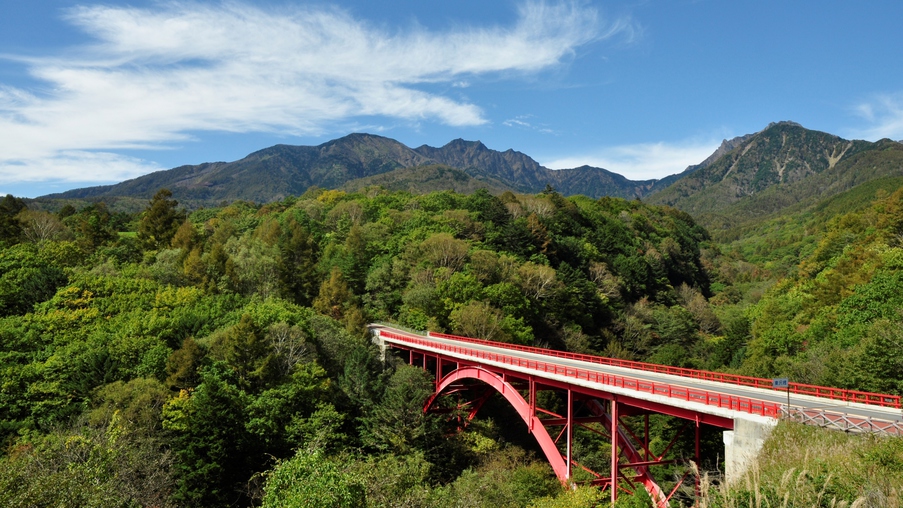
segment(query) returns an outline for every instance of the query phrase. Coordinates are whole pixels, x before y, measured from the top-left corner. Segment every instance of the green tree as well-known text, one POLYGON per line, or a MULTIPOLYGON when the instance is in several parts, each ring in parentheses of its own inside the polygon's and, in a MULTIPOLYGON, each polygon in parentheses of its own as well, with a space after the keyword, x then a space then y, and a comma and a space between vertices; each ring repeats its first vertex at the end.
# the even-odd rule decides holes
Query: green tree
POLYGON ((155 507, 166 508, 174 506, 169 497, 175 487, 171 472, 172 459, 159 444, 148 438, 123 432, 124 421, 118 417, 107 426, 97 429, 81 424, 70 430, 53 432, 42 436, 33 435, 22 439, 11 448, 13 453, 0 458, 0 505, 10 508, 26 508, 43 506, 93 508, 120 507, 155 507))
POLYGON ((299 304, 310 306, 317 295, 318 284, 317 263, 319 256, 319 249, 315 240, 308 230, 293 217, 289 217, 285 225, 285 230, 279 239, 278 245, 279 255, 278 262, 279 278, 285 294, 299 304))
POLYGON ((251 448, 246 429, 246 397, 229 379, 228 373, 214 368, 205 371, 202 382, 190 396, 174 399, 164 407, 164 427, 174 432, 173 447, 175 458, 174 468, 177 484, 173 499, 186 506, 220 507, 233 506, 243 498, 241 483, 247 478, 248 452, 251 448))
POLYGON ((329 277, 321 284, 319 293, 313 304, 314 309, 323 314, 337 320, 341 320, 349 308, 354 305, 353 296, 346 283, 339 267, 333 267, 329 277))
POLYGON ((21 244, 0 251, 0 315, 23 314, 32 310, 34 304, 51 298, 56 292, 57 288, 66 282, 66 277, 62 269, 53 263, 49 263, 44 255, 33 244, 21 244))
POLYGON ((433 384, 426 372, 419 368, 404 365, 398 368, 391 376, 379 401, 362 420, 361 435, 363 442, 372 449, 403 455, 410 453, 416 449, 424 450, 433 446, 440 431, 437 415, 424 412, 423 405, 433 391, 433 384))
POLYGON ((159 190, 152 198, 142 216, 138 226, 138 238, 145 248, 149 250, 154 250, 168 247, 173 238, 186 219, 185 213, 177 209, 178 201, 172 199, 172 192, 165 188, 159 190))
POLYGON ((116 236, 114 230, 112 216, 104 202, 98 202, 87 206, 80 210, 77 214, 67 217, 65 222, 76 234, 78 240, 89 248, 95 249, 105 243, 112 241, 116 236))
POLYGON ((260 389, 269 385, 274 381, 279 371, 278 360, 273 346, 264 330, 256 324, 250 314, 242 314, 238 324, 231 327, 223 333, 215 336, 211 342, 211 354, 215 357, 224 361, 235 373, 242 387, 247 388, 260 389))
POLYGON ((0 202, 0 247, 4 244, 14 244, 21 240, 22 234, 22 226, 17 216, 20 212, 27 209, 25 204, 22 200, 11 195, 7 194, 0 202))
POLYGON ((169 388, 178 390, 196 387, 200 382, 201 378, 200 373, 203 362, 206 356, 199 344, 195 341, 193 337, 186 337, 180 348, 172 352, 167 360, 166 367, 167 376, 166 380, 166 384, 169 388))
POLYGON ((292 508, 296 507, 315 508, 358 508, 366 505, 365 489, 361 480, 355 475, 343 470, 340 462, 329 459, 317 450, 312 451, 301 449, 293 458, 278 464, 274 470, 267 474, 262 508, 292 508))

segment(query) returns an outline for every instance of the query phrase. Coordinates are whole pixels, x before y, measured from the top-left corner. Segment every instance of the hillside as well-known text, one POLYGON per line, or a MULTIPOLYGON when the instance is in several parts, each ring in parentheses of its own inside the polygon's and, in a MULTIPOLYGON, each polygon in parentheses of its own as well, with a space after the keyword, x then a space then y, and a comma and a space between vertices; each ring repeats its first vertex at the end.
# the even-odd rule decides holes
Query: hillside
MULTIPOLYGON (((0 238, 0 437, 0 506, 30 506, 38 496, 50 506, 268 506, 296 495, 285 486, 304 490, 309 497, 347 496, 352 506, 573 506, 574 496, 585 496, 584 507, 600 504, 598 490, 561 490, 547 464, 530 456, 536 442, 506 406, 489 401, 471 426, 454 433, 454 421, 421 412, 433 380, 397 361, 381 362, 362 325, 381 319, 405 326, 692 368, 719 370, 903 394, 903 345, 901 308, 903 177, 872 179, 755 231, 755 249, 770 253, 779 242, 810 238, 806 252, 787 253, 793 274, 775 283, 767 265, 717 246, 690 215, 676 209, 616 198, 565 197, 551 190, 536 194, 385 191, 371 186, 384 176, 389 185, 420 177, 425 185, 474 185, 473 176, 448 166, 428 165, 371 175, 361 192, 319 189, 262 206, 243 202, 195 211, 187 220, 165 196, 145 206, 147 212, 118 221, 99 203, 56 215, 14 212, 21 231, 0 238)), ((735 506, 754 495, 776 505, 788 495, 803 507, 816 498, 850 504, 864 497, 893 495, 897 485, 857 475, 864 468, 877 479, 901 469, 901 448, 879 441, 780 428, 746 483, 732 487, 712 487, 724 451, 720 431, 702 428, 702 490, 714 506, 735 506), (788 472, 788 463, 807 469, 788 472)), ((657 477, 668 491, 677 487, 685 506, 693 498, 692 440, 677 439, 657 477), (675 482, 689 472, 684 488, 675 482)), ((606 438, 582 427, 575 429, 575 453, 596 471, 607 471, 606 438)), ((679 420, 651 416, 649 438, 661 448, 681 433, 679 420)), ((858 165, 882 171, 883 151, 863 150, 858 165)), ((642 506, 642 498, 624 497, 624 504, 642 506)))
MULTIPOLYGON (((290 195, 299 196, 312 187, 329 188, 360 188, 377 182, 391 189, 402 188, 419 189, 422 193, 440 189, 440 180, 427 184, 434 176, 421 176, 411 171, 388 174, 396 170, 439 164, 462 171, 484 187, 497 192, 508 190, 524 193, 540 192, 550 185, 565 195, 582 194, 592 197, 609 196, 631 198, 643 197, 651 191, 656 181, 633 181, 604 169, 585 166, 573 169, 553 170, 544 167, 525 154, 511 150, 501 152, 490 149, 478 141, 455 140, 440 148, 424 146, 412 149, 392 139, 368 134, 353 134, 316 146, 279 145, 261 150, 235 162, 215 162, 160 171, 114 185, 85 188, 44 196, 38 199, 90 199, 120 197, 150 198, 159 188, 169 188, 177 199, 189 206, 213 206, 225 201, 242 200, 264 203, 280 200, 290 195), (379 179, 354 182, 378 175, 385 175, 379 179)), ((473 189, 478 185, 472 181, 465 189, 473 189)))
POLYGON ((300 195, 312 186, 335 188, 351 180, 388 172, 400 168, 426 164, 431 161, 392 139, 366 134, 353 134, 315 147, 278 145, 255 152, 238 161, 208 163, 192 166, 182 166, 170 170, 160 171, 114 185, 85 188, 47 196, 51 198, 92 198, 118 196, 127 196, 149 198, 160 188, 170 188, 177 199, 182 201, 216 203, 238 199, 256 202, 270 202, 291 195, 300 195))
POLYGON ((733 238, 736 232, 771 216, 800 212, 828 198, 875 179, 903 175, 903 144, 887 140, 872 143, 864 141, 849 141, 830 134, 809 130, 790 122, 781 122, 751 136, 708 166, 682 178, 669 187, 648 197, 647 202, 674 206, 690 213, 708 227, 717 238, 733 238))
POLYGON ((484 180, 478 180, 462 170, 440 164, 430 164, 428 165, 402 168, 372 176, 352 180, 342 185, 339 189, 350 192, 362 191, 373 186, 392 191, 405 191, 414 194, 424 194, 444 190, 465 194, 470 194, 479 189, 486 189, 495 194, 499 194, 509 189, 504 183, 496 181, 494 184, 484 180))
MULTIPOLYGON (((615 198, 566 197, 551 191, 533 195, 437 192, 421 195, 373 189, 358 193, 322 189, 262 206, 242 202, 194 212, 187 221, 166 193, 159 193, 129 230, 121 231, 101 204, 61 213, 22 216, 21 233, 0 237, 0 441, 0 506, 31 506, 36 498, 51 506, 267 506, 266 496, 280 496, 281 474, 295 477, 319 500, 350 484, 357 498, 346 506, 538 506, 572 494, 560 487, 547 464, 530 456, 537 446, 525 425, 508 425, 510 411, 487 402, 480 421, 457 434, 455 420, 421 411, 423 400, 434 384, 422 371, 380 359, 363 325, 380 320, 503 341, 661 361, 715 363, 731 354, 711 345, 706 331, 718 326, 703 298, 711 283, 702 258, 708 236, 686 213, 615 198), (42 241, 33 241, 38 230, 48 233, 42 241)), ((591 455, 607 443, 599 434, 578 428, 575 450, 601 471, 610 463, 591 455)), ((680 429, 653 418, 651 434, 668 443, 680 429)), ((460 171, 434 166, 435 175, 466 181, 460 171)), ((676 460, 693 453, 679 442, 667 452, 676 460)), ((682 472, 687 465, 667 465, 682 472)))

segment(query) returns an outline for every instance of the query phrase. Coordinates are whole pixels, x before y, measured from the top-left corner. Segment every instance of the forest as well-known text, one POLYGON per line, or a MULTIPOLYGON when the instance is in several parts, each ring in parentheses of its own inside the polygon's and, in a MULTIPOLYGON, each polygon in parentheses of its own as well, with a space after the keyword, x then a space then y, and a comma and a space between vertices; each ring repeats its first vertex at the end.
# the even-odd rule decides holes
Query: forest
MULTIPOLYGON (((842 207, 799 230, 761 229, 757 241, 781 244, 789 254, 779 260, 757 256, 748 243, 718 244, 691 216, 677 209, 614 198, 565 197, 551 188, 537 195, 437 192, 421 195, 372 187, 357 192, 317 189, 267 205, 242 202, 186 211, 162 188, 139 214, 116 213, 101 202, 36 211, 11 195, 0 201, 0 502, 4 506, 312 506, 500 506, 593 507, 605 497, 593 488, 562 489, 516 417, 498 403, 461 433, 446 418, 421 411, 433 383, 423 372, 394 359, 382 363, 365 327, 374 322, 613 357, 890 393, 903 395, 903 190, 877 190, 858 208, 842 207)), ((693 466, 712 486, 707 506, 744 506, 754 487, 719 488, 717 453, 710 462, 693 466)), ((866 494, 815 470, 792 477, 799 485, 824 484, 819 500, 851 503, 866 494)), ((903 472, 903 446, 883 443, 861 454, 875 475, 903 472)), ((605 463, 606 443, 585 435, 576 446, 582 461, 605 463)), ((664 417, 653 422, 655 439, 668 442, 677 424, 664 417)), ((619 501, 619 506, 648 506, 640 491, 619 501)), ((662 473, 669 478, 690 465, 680 462, 662 473)), ((671 455, 686 458, 688 443, 678 443, 671 455)), ((721 434, 712 432, 706 446, 719 447, 721 434)))

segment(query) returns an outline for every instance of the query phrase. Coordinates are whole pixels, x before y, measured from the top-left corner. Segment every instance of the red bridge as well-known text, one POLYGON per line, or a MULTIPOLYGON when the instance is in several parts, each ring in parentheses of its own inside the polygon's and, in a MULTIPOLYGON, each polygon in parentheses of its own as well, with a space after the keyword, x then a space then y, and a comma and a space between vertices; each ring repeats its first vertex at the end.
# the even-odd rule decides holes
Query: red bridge
POLYGON ((772 380, 599 357, 434 333, 421 335, 381 325, 370 325, 376 341, 384 352, 389 348, 408 352, 406 360, 435 374, 436 389, 425 409, 439 412, 438 397, 455 394, 470 421, 494 392, 502 395, 520 415, 562 483, 571 484, 575 467, 590 474, 591 483, 610 489, 612 502, 619 493, 643 486, 658 507, 665 507, 682 483, 665 493, 653 478, 651 467, 675 462, 665 459, 679 436, 658 453, 650 450, 649 414, 663 414, 686 420, 685 431, 693 431, 695 439, 694 463, 700 464, 700 426, 707 425, 724 430, 726 481, 740 477, 779 418, 787 418, 810 424, 857 432, 875 432, 903 435, 903 419, 900 396, 790 383, 788 389, 772 389, 772 380), (579 427, 604 436, 612 443, 609 471, 603 475, 579 464, 572 455, 573 430, 579 427), (548 390, 558 391, 566 401, 566 410, 560 414, 537 406, 537 393, 548 390), (632 429, 623 421, 627 416, 643 416, 643 429, 632 429))

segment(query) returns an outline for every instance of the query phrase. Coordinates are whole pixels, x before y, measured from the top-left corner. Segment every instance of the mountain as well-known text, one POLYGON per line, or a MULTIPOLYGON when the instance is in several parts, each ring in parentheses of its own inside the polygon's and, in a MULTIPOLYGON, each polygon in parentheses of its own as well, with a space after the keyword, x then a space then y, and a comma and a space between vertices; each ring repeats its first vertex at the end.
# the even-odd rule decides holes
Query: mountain
POLYGON ((238 161, 206 163, 160 171, 114 185, 79 189, 43 197, 54 199, 148 200, 159 188, 170 188, 175 198, 189 207, 208 206, 238 199, 264 203, 303 193, 312 186, 356 190, 375 185, 394 190, 406 190, 417 193, 448 189, 466 193, 482 187, 494 192, 539 193, 549 185, 564 195, 611 196, 669 205, 692 214, 715 234, 793 208, 800 209, 874 179, 903 175, 903 144, 886 139, 875 143, 847 140, 831 134, 810 130, 792 122, 773 123, 756 133, 725 140, 710 157, 680 173, 658 180, 633 181, 605 169, 587 166, 558 170, 547 169, 526 154, 513 150, 499 151, 488 148, 482 142, 456 139, 439 148, 424 145, 413 149, 393 139, 369 134, 353 134, 315 146, 276 145, 253 153, 238 161))
POLYGON ((510 188, 502 182, 493 183, 476 179, 462 170, 440 164, 431 164, 420 166, 402 168, 372 176, 351 180, 338 188, 350 192, 357 192, 373 186, 381 187, 391 191, 407 191, 413 194, 423 194, 443 190, 449 190, 457 193, 466 194, 472 193, 479 189, 484 188, 495 194, 500 194, 510 188))
POLYGON ((633 181, 605 169, 587 166, 570 169, 552 170, 544 167, 525 154, 512 150, 501 152, 490 149, 480 142, 457 139, 440 148, 435 148, 424 145, 414 150, 442 164, 462 169, 478 180, 490 182, 494 180, 505 182, 511 190, 527 193, 538 193, 545 189, 546 185, 550 185, 564 195, 584 194, 591 197, 612 196, 630 198, 639 198, 648 194, 657 180, 633 181))
POLYGON ((314 147, 304 146, 278 145, 255 152, 238 161, 207 163, 156 172, 114 185, 78 189, 48 196, 54 198, 91 198, 119 196, 151 197, 159 188, 168 187, 179 201, 200 202, 219 202, 239 199, 258 202, 268 202, 281 199, 289 195, 299 195, 312 186, 335 188, 351 180, 388 172, 400 168, 426 164, 432 162, 399 142, 383 137, 365 134, 352 134, 314 147))
POLYGON ((647 202, 673 206, 693 215, 708 227, 716 230, 733 228, 792 208, 801 209, 850 189, 860 184, 877 178, 903 175, 903 145, 887 139, 876 142, 850 141, 827 133, 806 129, 793 121, 770 124, 766 129, 747 137, 712 163, 683 176, 668 187, 648 197, 647 202))
POLYGON ((328 188, 360 188, 370 185, 381 185, 387 188, 435 190, 448 177, 461 184, 463 176, 451 173, 447 169, 456 169, 474 181, 457 188, 468 189, 484 187, 497 192, 508 190, 526 193, 540 192, 549 184, 564 195, 583 194, 593 197, 610 196, 637 198, 647 195, 657 180, 633 181, 604 169, 585 166, 573 169, 553 170, 544 167, 525 154, 511 150, 501 152, 490 149, 480 142, 457 139, 439 148, 424 146, 412 149, 392 139, 369 134, 352 134, 317 146, 278 145, 255 152, 238 161, 206 163, 159 171, 114 185, 78 189, 43 197, 55 199, 90 199, 120 197, 150 198, 159 188, 169 188, 177 200, 190 205, 214 204, 238 199, 259 202, 270 202, 291 195, 300 195, 313 186, 328 188), (426 167, 427 176, 418 174, 418 167, 426 167), (447 167, 439 175, 437 165, 447 167))
POLYGON ((684 171, 678 174, 668 176, 656 181, 650 193, 655 193, 668 187, 678 180, 698 170, 703 169, 709 166, 726 154, 755 135, 756 134, 747 134, 747 135, 735 137, 730 140, 724 139, 722 143, 710 156, 700 163, 688 166, 684 171))

